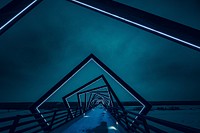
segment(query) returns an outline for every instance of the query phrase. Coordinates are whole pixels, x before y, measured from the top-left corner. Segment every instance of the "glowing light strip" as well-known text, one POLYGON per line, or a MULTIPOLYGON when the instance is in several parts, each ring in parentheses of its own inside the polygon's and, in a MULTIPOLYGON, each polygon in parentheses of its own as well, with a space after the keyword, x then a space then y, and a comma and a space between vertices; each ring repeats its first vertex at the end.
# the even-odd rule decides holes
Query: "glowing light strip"
MULTIPOLYGON (((54 94, 66 83, 73 77, 81 70, 91 61, 91 59, 87 62, 77 71, 67 80, 59 87, 50 95, 42 102, 36 107, 36 109, 39 113, 40 112, 38 108, 47 100, 54 94)), ((74 118, 74 115, 70 109, 70 111, 72 114, 74 118)), ((46 119, 42 116, 44 115, 41 115, 44 119, 46 123, 46 119)), ((69 107, 70 107, 70 106, 67 100, 66 100, 69 107)), ((49 125, 48 122, 47 125, 49 125)))
MULTIPOLYGON (((65 99, 70 109, 72 107, 69 105, 68 98, 69 98, 81 91, 80 89, 79 91, 78 91, 75 93, 71 95, 66 98, 65 99)), ((84 87, 83 89, 95 83, 101 79, 102 78, 99 79, 94 82, 93 82, 90 84, 84 87)), ((93 59, 91 59, 84 65, 82 66, 85 67, 85 65, 86 65, 93 59)), ((81 67, 82 68, 75 73, 75 74, 83 68, 81 67)), ((62 84, 65 84, 67 82, 69 81, 67 81, 62 84)), ((58 88, 58 89, 62 87, 63 85, 58 88)), ((50 97, 49 95, 48 99, 50 97)), ((47 100, 46 98, 45 102, 47 100)), ((71 76, 70 79, 72 78, 71 76)), ((74 75, 73 74, 73 76, 74 76, 74 75)), ((57 91, 57 90, 56 89, 56 91, 57 91)))
MULTIPOLYGON (((88 91, 90 92, 84 92, 87 94, 88 93, 92 93, 92 94, 96 92, 90 91, 92 92, 88 91)), ((100 88, 96 90, 103 89, 104 89, 104 88, 100 88)), ((110 97, 109 94, 108 96, 110 97)), ((94 91, 96 91, 95 89, 94 91)), ((81 93, 80 95, 82 95, 81 93)), ((87 104, 87 102, 85 103, 87 104)), ((87 105, 85 106, 87 107, 87 105)))
MULTIPOLYGON (((88 87, 93 84, 100 80, 101 78, 97 80, 96 81, 91 83, 91 84, 88 85, 81 89, 87 88, 85 87, 88 87)), ((81 91, 80 89, 79 91, 78 91, 75 93, 71 95, 64 99, 67 99, 71 97, 81 91)), ((91 62, 91 59, 90 60, 91 62)))
POLYGON ((0 31, 1 30, 5 27, 15 19, 25 11, 30 7, 36 2, 38 1, 36 0, 35 0, 27 6, 16 15, 7 22, 2 26, 0 27, 0 31))
POLYGON ((196 48, 200 50, 200 46, 198 46, 189 42, 183 40, 167 34, 157 30, 151 28, 138 23, 132 21, 127 19, 114 14, 108 12, 92 6, 84 3, 77 0, 70 0, 74 2, 90 8, 98 11, 103 13, 114 17, 122 20, 127 22, 138 26, 151 31, 155 32, 159 34, 167 37, 172 39, 183 43, 196 48))
POLYGON ((120 83, 111 75, 103 68, 93 59, 92 59, 99 67, 111 77, 112 77, 113 81, 114 80, 123 88, 131 95, 144 106, 146 106, 144 104, 133 95, 120 83))
MULTIPOLYGON (((145 108, 146 106, 138 99, 133 95, 120 83, 111 75, 103 68, 93 59, 92 59, 99 67, 111 77, 113 78, 111 79, 113 79, 122 87, 131 95, 141 104, 142 104, 143 107, 139 112, 140 115, 141 113, 145 108)), ((139 117, 137 116, 134 118, 136 119, 139 117)), ((134 120, 131 122, 134 123, 134 120)))
POLYGON ((98 106, 100 103, 103 104, 104 105, 105 104, 103 100, 97 100, 98 106), (103 103, 101 103, 101 102, 102 102, 103 103))
MULTIPOLYGON (((91 92, 91 93, 96 94, 107 101, 109 100, 107 100, 99 94, 91 92)), ((92 102, 93 102, 97 99, 93 99, 92 102)))
MULTIPOLYGON (((105 100, 108 101, 108 100, 104 98, 104 97, 99 94, 92 92, 90 92, 96 94, 105 100)), ((95 100, 95 99, 94 98, 94 100, 95 100)))
MULTIPOLYGON (((47 121, 42 114, 39 115, 42 117, 49 127, 49 125, 50 125, 47 121)), ((40 111, 37 107, 36 110, 40 113, 42 113, 40 111)))
POLYGON ((38 108, 39 107, 48 99, 54 94, 66 83, 73 77, 81 70, 91 61, 91 59, 86 63, 77 71, 67 80, 60 86, 50 95, 42 102, 36 107, 38 108))
MULTIPOLYGON (((90 106, 91 100, 90 98, 90 101, 87 107, 88 108, 90 106)), ((93 94, 92 92, 91 96, 92 98, 93 94)))
MULTIPOLYGON (((133 95, 122 85, 120 84, 122 83, 120 83, 111 75, 103 68, 92 58, 87 62, 77 71, 67 80, 59 87, 50 95, 42 102, 36 107, 37 111, 40 112, 38 108, 48 99, 54 94, 66 83, 73 77, 81 70, 91 61, 92 61, 96 64, 105 72, 111 77, 121 86, 131 95, 139 102, 143 105, 143 107, 141 111, 140 110, 139 115, 143 110, 145 107, 145 105, 133 95)), ((68 105, 70 108, 70 106, 67 99, 71 97, 72 95, 67 98, 66 99, 68 105)), ((86 86, 87 87, 91 85, 96 82, 96 81, 86 86)), ((79 92, 80 91, 82 90, 80 90, 75 93, 75 94, 79 92)), ((97 81, 100 80, 99 78, 97 81)), ((45 118, 44 120, 46 121, 45 118)))
MULTIPOLYGON (((70 114, 71 112, 73 119, 74 117, 74 112, 73 114, 72 109, 70 109, 70 114)), ((70 102, 66 101, 68 106, 70 107, 68 108, 71 108, 69 103, 70 102)))
MULTIPOLYGON (((105 88, 99 88, 97 89, 92 91, 86 92, 84 93, 93 93, 91 94, 96 93, 94 91, 101 89, 105 89, 105 88)), ((109 92, 107 92, 109 97, 109 98, 110 99, 110 95, 109 92)), ((109 104, 110 106, 110 101, 112 100, 110 100, 109 100, 109 104)), ((108 90, 107 86, 106 88, 107 90, 108 90)), ((81 93, 80 95, 82 95, 81 93)))
MULTIPOLYGON (((79 91, 78 91, 75 93, 64 99, 67 101, 69 107, 72 108, 69 106, 68 99, 69 98, 81 91, 80 89, 79 91)), ((101 79, 96 80, 95 82, 93 82, 90 84, 84 87, 83 89, 95 83, 101 79)), ((89 63, 91 60, 91 59, 87 62, 89 63)), ((65 81, 64 85, 66 83, 65 81)), ((84 66, 85 66, 85 65, 84 64, 84 66)))

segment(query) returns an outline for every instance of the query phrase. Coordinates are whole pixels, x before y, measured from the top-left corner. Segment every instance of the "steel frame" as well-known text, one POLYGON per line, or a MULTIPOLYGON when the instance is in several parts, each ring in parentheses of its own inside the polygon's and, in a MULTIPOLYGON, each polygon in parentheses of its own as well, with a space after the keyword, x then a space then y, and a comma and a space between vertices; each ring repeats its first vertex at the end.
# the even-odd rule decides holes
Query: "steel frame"
MULTIPOLYGON (((82 104, 80 96, 83 94, 85 94, 85 103, 83 111, 84 109, 84 112, 87 105, 86 98, 86 93, 93 93, 99 95, 101 95, 95 92, 91 92, 94 90, 96 90, 101 89, 106 87, 106 85, 103 86, 100 86, 86 91, 82 92, 78 92, 77 95, 78 103, 78 107, 82 107, 82 104)), ((68 100, 67 102, 65 97, 64 101, 65 99, 65 102, 69 103, 68 102, 68 100)), ((66 106, 66 108, 70 108, 70 106, 66 106)), ((70 104, 65 104, 65 105, 69 105, 70 104)))
POLYGON ((190 27, 170 20, 165 18, 154 15, 149 13, 121 3, 117 2, 113 0, 66 0, 71 2, 93 10, 103 14, 121 21, 131 25, 142 29, 157 35, 176 42, 185 46, 191 48, 195 50, 200 51, 200 30, 195 29, 190 27))
MULTIPOLYGON (((80 95, 85 94, 86 96, 87 93, 91 93, 98 94, 104 96, 104 94, 100 94, 99 91, 93 91, 96 90, 102 89, 105 87, 102 88, 96 88, 84 91, 80 92, 77 93, 77 98, 81 99, 80 98, 80 95)), ((107 90, 106 92, 108 93, 107 97, 103 97, 106 98, 110 99, 108 98, 109 96, 109 94, 107 90)), ((79 106, 82 106, 80 104, 79 102, 79 106)), ((87 103, 86 100, 84 101, 87 103)), ((108 86, 104 86, 106 87, 108 86)), ((85 105, 87 106, 87 104, 85 105)), ((111 95, 110 96, 111 98, 111 95)), ((79 101, 80 101, 80 100, 79 99, 79 101)))
POLYGON ((41 2, 44 0, 12 0, 12 1, 2 8, 0 10, 0 35, 2 34, 7 30, 19 20, 30 11, 41 2))
MULTIPOLYGON (((113 79, 120 85, 139 102, 141 103, 143 107, 139 114, 146 115, 152 107, 150 103, 148 102, 142 97, 133 89, 124 81, 118 76, 109 68, 95 56, 92 54, 91 54, 87 57, 71 71, 63 78, 48 91, 33 104, 30 108, 30 110, 33 114, 40 113, 39 109, 38 108, 48 99, 55 93, 67 82, 78 72, 83 68, 91 61, 95 62, 100 68, 104 71, 113 79)), ((102 78, 109 89, 108 89, 115 99, 120 107, 123 109, 125 109, 124 108, 120 101, 105 78, 103 75, 100 76, 92 80, 86 84, 82 86, 76 90, 70 93, 65 97, 63 98, 64 100, 67 96, 68 97, 78 91, 101 78, 102 78)), ((36 116, 35 116, 37 119, 41 119, 40 123, 46 123, 42 116, 40 115, 36 116)))

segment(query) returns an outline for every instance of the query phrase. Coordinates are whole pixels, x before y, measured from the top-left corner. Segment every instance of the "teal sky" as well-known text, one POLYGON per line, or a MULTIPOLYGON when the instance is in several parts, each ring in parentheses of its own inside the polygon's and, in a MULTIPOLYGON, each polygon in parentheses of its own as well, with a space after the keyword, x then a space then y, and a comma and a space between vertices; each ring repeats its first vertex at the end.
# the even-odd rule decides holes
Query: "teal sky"
POLYGON ((200 30, 200 25, 199 23, 200 19, 199 15, 200 9, 200 1, 198 0, 113 0, 130 6, 131 6, 144 11, 160 16, 171 20, 200 30))
MULTIPOLYGON (((153 101, 166 100, 200 100, 199 94, 200 92, 200 52, 187 48, 176 43, 157 36, 142 30, 126 24, 98 13, 63 0, 44 0, 43 2, 2 35, 0 37, 0 102, 24 102, 22 101, 34 102, 39 98, 87 56, 92 53, 95 55, 119 76, 139 93, 143 97, 147 100, 153 101)), ((195 8, 197 5, 195 0, 190 1, 185 2, 180 2, 179 5, 166 2, 160 3, 161 7, 168 6, 168 8, 163 8, 156 11, 165 17, 170 17, 181 23, 185 22, 186 25, 199 29, 200 25, 199 23, 200 16, 198 11, 200 8, 195 8), (177 8, 177 13, 173 16, 173 11, 177 8), (192 14, 184 14, 186 10, 192 14), (180 17, 181 12, 186 17, 180 17), (179 7, 186 7, 182 9, 179 7), (166 12, 168 9, 169 13, 166 12)), ((87 65, 84 72, 81 72, 67 83, 61 92, 56 94, 55 99, 59 101, 59 96, 69 92, 92 79, 97 75, 101 74, 98 67, 91 65, 87 65)), ((139 1, 136 5, 139 8, 155 12, 150 4, 141 5, 139 1)), ((116 91, 120 89, 114 82, 110 80, 111 84, 116 87, 116 91)), ((123 95, 118 94, 123 100, 123 95)))

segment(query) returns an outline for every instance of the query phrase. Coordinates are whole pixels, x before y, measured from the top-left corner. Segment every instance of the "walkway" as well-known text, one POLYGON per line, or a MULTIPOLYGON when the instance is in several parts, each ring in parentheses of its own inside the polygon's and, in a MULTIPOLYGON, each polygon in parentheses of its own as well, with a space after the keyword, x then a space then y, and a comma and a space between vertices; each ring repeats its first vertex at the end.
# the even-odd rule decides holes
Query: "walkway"
POLYGON ((109 114, 103 106, 99 106, 94 109, 93 109, 84 115, 83 116, 83 117, 79 119, 74 122, 69 123, 65 125, 60 128, 59 128, 52 132, 69 133, 126 133, 126 132, 121 126, 117 124, 116 120, 109 114))

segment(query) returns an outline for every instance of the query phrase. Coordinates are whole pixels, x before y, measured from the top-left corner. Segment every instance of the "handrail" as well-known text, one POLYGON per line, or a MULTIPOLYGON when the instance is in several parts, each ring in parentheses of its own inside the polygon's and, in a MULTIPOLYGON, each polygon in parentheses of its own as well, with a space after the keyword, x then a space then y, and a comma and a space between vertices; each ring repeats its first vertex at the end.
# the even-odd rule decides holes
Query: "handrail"
MULTIPOLYGON (((62 109, 58 109, 60 110, 55 110, 47 111, 43 113, 36 113, 30 114, 20 115, 17 116, 21 116, 19 117, 23 118, 31 117, 37 114, 42 114, 42 115, 51 113, 55 111, 65 111, 62 109)), ((12 120, 16 118, 16 116, 12 116, 10 117, 0 118, 0 122, 3 122, 12 120)), ((69 109, 73 109, 75 108, 71 108, 69 109)))
POLYGON ((23 115, 12 116, 10 117, 0 118, 0 125, 5 125, 0 127, 0 132, 6 131, 20 133, 29 131, 33 132, 37 132, 35 133, 42 131, 42 130, 49 131, 53 130, 55 125, 57 127, 63 124, 63 121, 67 122, 70 121, 76 117, 80 116, 82 113, 78 110, 81 108, 75 107, 71 107, 73 108, 63 109, 53 110, 40 113, 27 114, 23 115), (40 125, 42 124, 37 122, 40 120, 45 118, 45 122, 48 123, 48 127, 43 127, 40 125), (67 111, 70 110, 73 112, 76 112, 76 114, 72 119, 69 114, 72 113, 67 111), (37 119, 34 117, 33 116, 36 115, 42 115, 43 117, 39 119, 37 119), (23 119, 28 119, 21 122, 19 121, 23 119), (24 127, 22 126, 27 126, 24 128, 17 129, 20 127, 24 127), (46 120, 47 119, 49 120, 46 120))
POLYGON ((200 133, 200 129, 195 128, 180 124, 164 120, 156 118, 149 116, 143 115, 133 112, 121 109, 122 108, 112 107, 105 106, 108 110, 116 119, 121 120, 118 122, 123 122, 126 126, 127 130, 132 130, 132 128, 134 128, 140 130, 142 132, 150 132, 150 130, 156 132, 160 133, 167 132, 162 129, 160 129, 148 123, 147 124, 147 120, 155 123, 169 128, 174 129, 178 131, 189 133, 200 133), (138 126, 142 124, 144 127, 142 128, 138 126), (120 113, 121 113, 121 116, 117 115, 120 113), (132 117, 132 115, 136 116, 138 117, 132 117))
MULTIPOLYGON (((6 123, 10 122, 10 123, 1 127, 0 128, 0 132, 6 131, 20 133, 29 131, 37 133, 43 130, 48 131, 54 130, 54 129, 71 120, 90 110, 91 108, 90 109, 86 109, 84 113, 79 109, 83 109, 80 107, 76 107, 74 108, 70 108, 66 110, 54 110, 40 113, 32 114, 20 115, 9 117, 4 118, 0 118, 0 124, 1 126, 2 124, 1 123, 6 123), (37 122, 42 119, 45 119, 45 122, 49 124, 48 125, 47 127, 40 126, 42 124, 37 122), (33 116, 36 115, 43 115, 43 118, 37 119, 33 116), (20 120, 26 118, 31 118, 21 122, 20 121, 20 120), (72 111, 73 113, 73 117, 69 116, 72 111), (19 130, 19 127, 24 127, 22 126, 27 126, 24 128, 20 128, 19 130), (69 113, 68 110, 72 110, 69 113), (48 116, 44 116, 45 113, 48 116)), ((167 133, 167 132, 149 123, 146 122, 149 121, 178 131, 189 133, 189 132, 194 133, 200 133, 200 129, 194 128, 180 124, 160 119, 149 116, 143 115, 130 111, 115 107, 105 106, 106 108, 113 116, 123 127, 131 132, 137 132, 150 133, 150 131, 153 131, 159 133, 167 133)))

